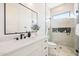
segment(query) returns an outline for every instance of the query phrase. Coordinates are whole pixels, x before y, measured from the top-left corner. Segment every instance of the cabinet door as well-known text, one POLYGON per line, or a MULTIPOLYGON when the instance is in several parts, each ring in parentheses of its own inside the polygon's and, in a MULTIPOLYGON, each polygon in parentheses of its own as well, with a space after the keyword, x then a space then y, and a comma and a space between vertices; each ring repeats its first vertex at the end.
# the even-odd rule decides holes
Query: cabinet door
POLYGON ((40 47, 38 48, 28 55, 29 56, 42 56, 42 47, 40 47))
POLYGON ((47 45, 48 40, 47 39, 43 39, 42 44, 43 48, 42 49, 42 54, 43 56, 47 56, 48 54, 48 43, 47 45))

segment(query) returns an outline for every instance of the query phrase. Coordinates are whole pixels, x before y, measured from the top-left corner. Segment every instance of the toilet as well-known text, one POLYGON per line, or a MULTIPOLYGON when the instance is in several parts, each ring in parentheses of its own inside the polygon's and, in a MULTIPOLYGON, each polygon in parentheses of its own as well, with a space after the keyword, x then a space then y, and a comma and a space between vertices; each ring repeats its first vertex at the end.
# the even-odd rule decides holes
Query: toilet
POLYGON ((48 42, 48 55, 51 56, 55 56, 55 53, 57 48, 57 44, 52 42, 48 42))
POLYGON ((48 47, 52 48, 57 46, 57 44, 52 42, 48 42, 48 47))

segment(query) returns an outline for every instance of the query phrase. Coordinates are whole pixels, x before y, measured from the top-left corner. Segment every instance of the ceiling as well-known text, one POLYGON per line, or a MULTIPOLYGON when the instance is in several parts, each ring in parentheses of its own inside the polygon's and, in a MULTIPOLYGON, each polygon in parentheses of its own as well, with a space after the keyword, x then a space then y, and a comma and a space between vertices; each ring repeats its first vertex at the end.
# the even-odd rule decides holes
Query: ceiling
POLYGON ((62 3, 47 3, 47 7, 49 8, 53 8, 61 4, 64 4, 62 3))

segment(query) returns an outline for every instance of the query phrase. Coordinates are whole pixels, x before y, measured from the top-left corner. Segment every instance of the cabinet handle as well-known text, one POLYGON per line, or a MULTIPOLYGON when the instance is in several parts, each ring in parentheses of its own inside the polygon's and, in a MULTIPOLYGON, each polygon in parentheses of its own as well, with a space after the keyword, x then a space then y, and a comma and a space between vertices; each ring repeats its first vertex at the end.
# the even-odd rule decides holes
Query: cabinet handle
POLYGON ((44 55, 47 56, 47 55, 48 54, 44 55))
POLYGON ((47 40, 43 41, 46 42, 47 42, 47 40))
POLYGON ((47 47, 44 47, 44 49, 47 49, 47 47))

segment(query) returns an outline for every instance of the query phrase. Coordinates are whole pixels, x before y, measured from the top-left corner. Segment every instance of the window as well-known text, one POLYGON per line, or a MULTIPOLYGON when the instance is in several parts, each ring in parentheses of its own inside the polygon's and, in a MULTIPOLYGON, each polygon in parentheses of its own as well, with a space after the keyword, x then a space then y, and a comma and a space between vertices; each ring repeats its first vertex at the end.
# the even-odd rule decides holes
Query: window
POLYGON ((65 12, 65 13, 58 14, 54 16, 53 15, 53 19, 57 19, 66 18, 74 15, 74 14, 69 12, 65 12))

